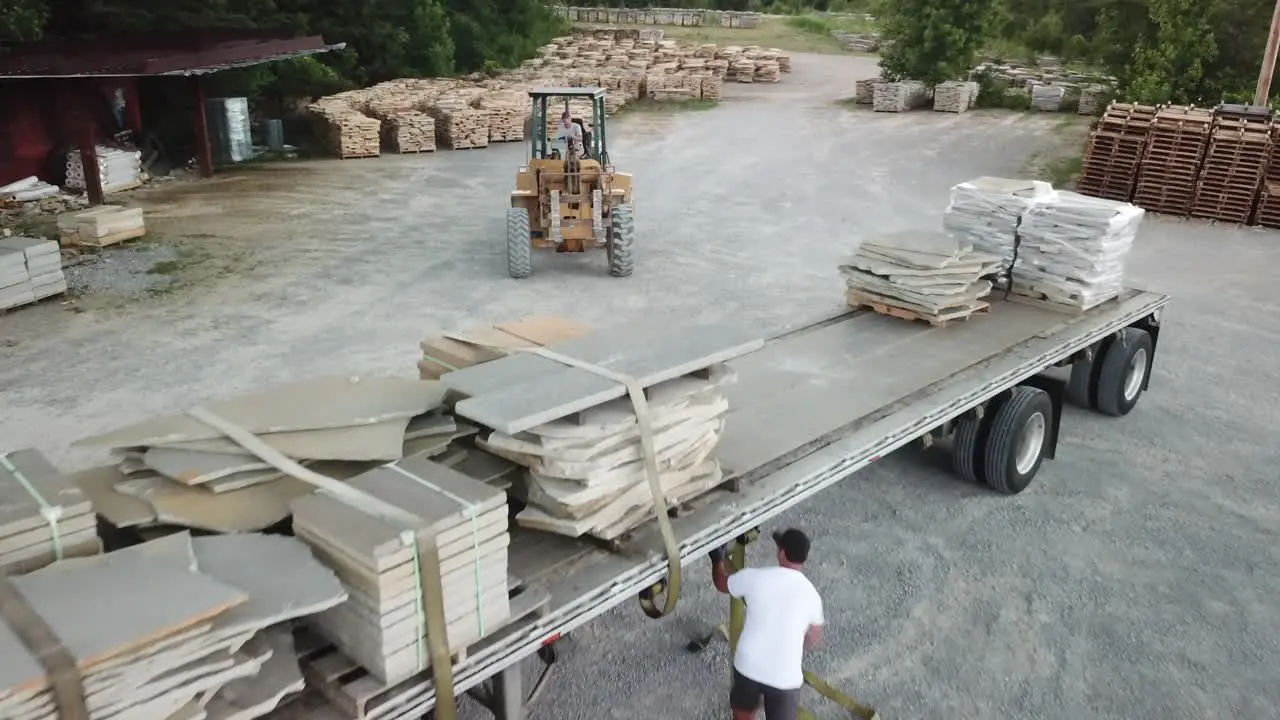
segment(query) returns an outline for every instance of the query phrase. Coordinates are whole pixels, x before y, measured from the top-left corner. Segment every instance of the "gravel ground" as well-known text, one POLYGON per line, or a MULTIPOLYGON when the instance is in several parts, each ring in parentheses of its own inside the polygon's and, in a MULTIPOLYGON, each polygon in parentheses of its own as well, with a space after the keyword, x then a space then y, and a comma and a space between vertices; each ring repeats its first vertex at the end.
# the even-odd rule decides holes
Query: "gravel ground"
MULTIPOLYGON (((45 304, 0 318, 0 437, 9 448, 35 444, 69 467, 99 459, 67 444, 79 437, 215 395, 309 373, 357 369, 412 373, 417 341, 429 331, 535 312, 559 312, 601 325, 657 315, 776 328, 828 313, 840 303, 835 263, 864 234, 936 222, 951 184, 982 174, 1013 175, 1063 128, 1057 118, 985 113, 878 115, 837 106, 831 101, 875 70, 860 58, 796 56, 794 73, 781 86, 736 88, 722 107, 704 113, 632 116, 612 125, 614 160, 636 173, 641 254, 633 279, 608 278, 603 257, 541 257, 529 282, 505 278, 501 213, 522 148, 247 168, 207 183, 173 185, 141 194, 152 237, 210 257, 178 275, 184 286, 140 304, 70 313, 45 304)), ((1277 234, 1149 218, 1132 262, 1132 283, 1173 294, 1150 396, 1122 421, 1069 411, 1057 460, 1018 498, 997 497, 951 479, 930 457, 904 451, 855 476, 784 518, 816 538, 811 573, 827 602, 828 639, 809 665, 890 718, 1280 718, 1277 528, 1280 510, 1273 429, 1280 420, 1280 321, 1269 268, 1280 262, 1277 234)), ((535 718, 723 718, 728 666, 723 643, 695 656, 682 649, 693 628, 723 619, 725 606, 695 569, 677 617, 655 623, 627 605, 565 641, 565 660, 535 709, 535 718)), ((756 547, 753 561, 768 562, 767 549, 756 547)))
POLYGON ((181 267, 180 252, 169 246, 138 243, 100 253, 82 256, 65 267, 70 295, 97 298, 109 297, 119 300, 143 300, 173 288, 177 282, 175 275, 181 267))

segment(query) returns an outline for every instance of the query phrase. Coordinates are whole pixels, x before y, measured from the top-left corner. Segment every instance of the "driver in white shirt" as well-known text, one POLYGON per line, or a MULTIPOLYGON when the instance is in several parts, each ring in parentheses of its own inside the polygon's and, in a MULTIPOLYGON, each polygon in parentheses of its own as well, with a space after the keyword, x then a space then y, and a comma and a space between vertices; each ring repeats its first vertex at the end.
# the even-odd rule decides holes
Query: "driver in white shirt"
POLYGON ((727 571, 724 548, 712 552, 713 581, 719 591, 744 600, 747 606, 745 623, 737 644, 730 701, 734 720, 753 720, 763 704, 766 720, 796 720, 799 708, 799 693, 804 683, 802 661, 804 649, 814 647, 819 641, 824 620, 821 597, 802 571, 810 550, 810 539, 798 528, 772 534, 777 546, 777 567, 743 569, 731 575, 727 571))
POLYGON ((562 122, 557 131, 555 139, 562 149, 562 158, 567 159, 581 159, 583 155, 583 141, 582 128, 572 121, 571 114, 566 110, 562 115, 562 122))

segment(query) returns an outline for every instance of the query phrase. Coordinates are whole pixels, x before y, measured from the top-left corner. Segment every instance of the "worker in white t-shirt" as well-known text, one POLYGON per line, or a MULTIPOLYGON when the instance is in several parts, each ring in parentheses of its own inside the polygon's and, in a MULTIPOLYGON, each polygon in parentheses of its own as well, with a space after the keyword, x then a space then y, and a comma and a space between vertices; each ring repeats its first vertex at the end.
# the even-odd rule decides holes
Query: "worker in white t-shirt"
POLYGON ((802 571, 810 550, 810 539, 798 528, 772 534, 777 546, 778 567, 743 569, 729 576, 725 562, 725 549, 711 552, 714 584, 718 590, 746 601, 746 618, 737 646, 730 700, 734 720, 753 720, 763 704, 766 720, 796 720, 799 707, 799 693, 804 683, 802 665, 803 651, 819 643, 824 618, 821 597, 802 571))
POLYGON ((583 155, 583 139, 582 128, 572 121, 571 113, 565 111, 562 115, 562 124, 557 130, 555 141, 563 148, 562 157, 567 160, 572 158, 581 159, 583 155))

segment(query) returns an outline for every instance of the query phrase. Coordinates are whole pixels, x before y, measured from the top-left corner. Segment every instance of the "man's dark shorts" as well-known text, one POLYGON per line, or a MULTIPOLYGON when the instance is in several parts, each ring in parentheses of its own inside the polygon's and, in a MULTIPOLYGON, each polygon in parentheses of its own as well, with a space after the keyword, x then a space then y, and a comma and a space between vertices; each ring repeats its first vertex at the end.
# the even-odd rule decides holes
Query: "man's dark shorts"
POLYGON ((766 720, 797 720, 800 689, 782 690, 769 686, 746 677, 734 669, 732 686, 730 693, 730 702, 732 709, 740 711, 756 711, 763 705, 766 720))

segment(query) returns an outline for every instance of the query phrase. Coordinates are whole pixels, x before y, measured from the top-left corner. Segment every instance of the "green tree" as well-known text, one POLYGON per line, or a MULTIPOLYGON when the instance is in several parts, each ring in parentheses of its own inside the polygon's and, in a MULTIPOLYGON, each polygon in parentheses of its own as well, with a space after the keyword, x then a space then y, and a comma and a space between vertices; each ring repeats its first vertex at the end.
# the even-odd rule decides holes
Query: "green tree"
POLYGON ((50 13, 50 8, 47 0, 0 0, 0 44, 5 42, 37 40, 41 37, 50 13))
POLYGON ((1207 79, 1206 70, 1215 61, 1218 49, 1214 25, 1217 12, 1217 0, 1147 0, 1147 12, 1155 31, 1138 37, 1121 92, 1126 97, 1143 103, 1158 103, 1169 102, 1211 104, 1219 101, 1222 87, 1207 79))
POLYGON ((916 79, 931 85, 963 76, 973 65, 977 54, 990 37, 995 13, 994 0, 898 0, 886 6, 884 14, 879 17, 882 24, 882 38, 887 46, 881 57, 882 72, 890 79, 916 79))

